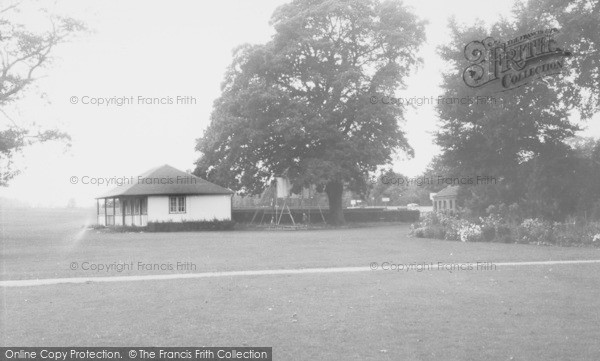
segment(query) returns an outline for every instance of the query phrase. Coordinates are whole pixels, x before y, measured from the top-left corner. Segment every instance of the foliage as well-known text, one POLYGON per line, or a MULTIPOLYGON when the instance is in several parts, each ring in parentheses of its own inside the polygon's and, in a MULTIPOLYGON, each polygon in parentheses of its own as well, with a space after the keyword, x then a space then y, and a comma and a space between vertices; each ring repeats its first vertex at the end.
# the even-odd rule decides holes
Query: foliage
POLYGON ((433 238, 467 242, 487 242, 520 243, 542 245, 573 246, 600 246, 600 222, 580 219, 563 222, 552 222, 538 218, 526 218, 521 220, 510 214, 509 210, 518 211, 516 205, 507 206, 502 205, 489 207, 491 212, 486 217, 469 218, 467 213, 435 212, 430 212, 423 215, 419 223, 411 225, 411 234, 416 237, 423 238, 433 238))
POLYGON ((598 35, 600 31, 600 2, 592 0, 529 0, 525 6, 517 6, 515 11, 518 15, 517 21, 522 27, 530 26, 539 19, 543 19, 545 23, 559 28, 560 32, 557 37, 557 41, 567 45, 574 56, 570 58, 569 75, 571 81, 563 82, 557 90, 561 94, 561 99, 567 107, 571 107, 579 112, 582 118, 588 119, 600 111, 600 71, 600 39, 598 35))
POLYGON ((577 223, 575 222, 553 223, 551 243, 566 246, 591 245, 596 247, 600 246, 600 222, 596 221, 592 222, 577 223))
POLYGON ((468 223, 462 226, 459 230, 458 233, 462 242, 476 242, 482 239, 482 227, 476 224, 468 223))
POLYGON ((196 221, 174 222, 148 222, 147 226, 114 226, 108 227, 96 225, 91 228, 105 230, 109 232, 123 233, 136 232, 184 232, 207 231, 224 231, 233 230, 236 223, 232 221, 211 220, 213 221, 196 221))
POLYGON ((474 215, 483 216, 488 205, 502 203, 518 203, 530 217, 561 220, 582 210, 591 210, 590 200, 600 197, 599 182, 594 181, 600 173, 596 156, 592 153, 583 155, 578 145, 568 144, 580 127, 571 120, 576 110, 583 119, 587 119, 600 110, 600 72, 600 49, 597 35, 600 30, 600 3, 583 0, 530 0, 525 4, 519 3, 515 6, 512 18, 503 18, 488 29, 480 23, 462 28, 455 21, 450 22, 451 41, 440 49, 440 54, 449 66, 442 85, 445 97, 467 97, 488 96, 486 87, 468 88, 459 75, 469 64, 464 55, 464 46, 474 40, 481 40, 489 36, 499 40, 508 40, 533 31, 548 28, 558 28, 557 43, 574 55, 564 59, 566 71, 558 75, 541 78, 521 87, 493 95, 494 100, 483 104, 458 105, 454 104, 442 104, 438 107, 441 123, 436 142, 442 149, 442 156, 436 161, 452 175, 477 174, 495 177, 500 181, 496 184, 471 187, 465 204, 474 215))
POLYGON ((422 181, 425 177, 407 177, 390 169, 385 169, 380 171, 379 175, 370 179, 368 187, 368 192, 367 197, 371 197, 377 201, 384 197, 390 198, 388 205, 404 206, 411 203, 416 203, 420 205, 428 205, 432 203, 429 197, 430 187, 422 181))
POLYGON ((243 45, 237 49, 222 86, 222 95, 215 101, 210 125, 195 147, 202 155, 196 164, 195 174, 246 194, 259 194, 272 175, 286 175, 297 186, 315 184, 327 192, 334 222, 343 222, 341 199, 344 185, 357 192, 364 192, 366 175, 380 165, 390 162, 394 151, 413 152, 398 124, 403 118, 403 107, 369 103, 369 97, 393 94, 417 63, 416 51, 424 40, 424 24, 397 2, 379 2, 375 0, 295 0, 278 8, 270 21, 276 30, 273 39, 264 45, 243 45))
POLYGON ((551 242, 552 226, 550 222, 539 219, 533 219, 529 218, 524 220, 519 226, 517 230, 518 232, 518 240, 520 243, 537 244, 547 244, 551 242))
POLYGON ((192 231, 214 231, 233 230, 235 223, 234 221, 214 219, 210 221, 195 221, 173 222, 148 222, 146 230, 150 232, 169 232, 192 231))
POLYGON ((35 81, 38 73, 51 63, 53 50, 58 45, 68 40, 74 34, 85 30, 85 26, 80 22, 71 18, 65 18, 53 16, 49 18, 50 29, 42 33, 34 33, 27 30, 25 26, 10 20, 9 16, 18 13, 20 2, 14 1, 2 5, 0 9, 0 55, 2 59, 0 66, 0 116, 6 118, 8 126, 0 131, 0 186, 6 186, 11 179, 19 173, 14 164, 14 156, 21 152, 23 148, 32 144, 56 140, 70 141, 70 137, 65 133, 57 129, 42 129, 21 124, 6 112, 6 106, 18 100, 35 81))
POLYGON ((413 222, 418 220, 420 212, 417 210, 411 210, 401 209, 397 210, 369 209, 346 209, 344 211, 345 219, 350 222, 413 222))

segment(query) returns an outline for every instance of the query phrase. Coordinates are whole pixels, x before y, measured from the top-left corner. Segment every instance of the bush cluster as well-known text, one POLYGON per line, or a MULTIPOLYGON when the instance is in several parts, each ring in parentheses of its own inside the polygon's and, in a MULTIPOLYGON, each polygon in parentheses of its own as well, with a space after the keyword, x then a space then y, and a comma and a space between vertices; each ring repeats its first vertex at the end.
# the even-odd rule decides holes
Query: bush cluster
POLYGON ((167 232, 190 231, 212 231, 233 230, 235 222, 230 220, 220 220, 214 219, 210 221, 194 221, 172 222, 148 222, 148 225, 145 227, 148 232, 167 232))
POLYGON ((507 207, 503 205, 499 207, 488 207, 488 216, 475 218, 461 212, 431 212, 424 214, 419 223, 411 225, 411 234, 416 237, 423 238, 432 238, 468 242, 495 242, 546 245, 575 246, 589 245, 600 246, 600 222, 581 220, 572 220, 564 222, 552 222, 538 218, 528 218, 522 219, 518 217, 519 211, 518 206, 514 205, 507 207))
POLYGON ((112 227, 98 226, 93 227, 96 229, 104 229, 113 232, 174 232, 197 231, 214 231, 233 230, 235 225, 235 221, 221 220, 214 219, 210 221, 191 221, 175 222, 171 221, 157 222, 148 222, 147 226, 114 226, 112 227))

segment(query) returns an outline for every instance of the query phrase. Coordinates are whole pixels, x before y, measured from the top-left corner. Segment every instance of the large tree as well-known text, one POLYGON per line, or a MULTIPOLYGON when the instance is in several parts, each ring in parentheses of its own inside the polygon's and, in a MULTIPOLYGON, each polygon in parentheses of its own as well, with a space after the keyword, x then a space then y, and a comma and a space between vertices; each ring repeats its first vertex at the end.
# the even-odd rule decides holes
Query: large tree
POLYGON ((437 141, 443 150, 441 161, 453 174, 494 176, 499 180, 499 184, 471 187, 471 206, 475 212, 480 213, 493 203, 521 203, 528 207, 531 213, 560 218, 571 206, 563 199, 572 195, 567 182, 558 183, 549 179, 553 177, 575 177, 568 160, 572 153, 565 141, 575 135, 580 127, 570 119, 576 113, 587 119, 600 110, 599 40, 600 26, 600 2, 585 0, 532 0, 525 4, 517 2, 511 19, 502 19, 488 29, 480 23, 465 28, 451 21, 451 41, 440 49, 440 54, 450 67, 443 79, 444 96, 460 98, 492 96, 491 101, 481 104, 441 104, 438 108, 441 120, 437 141), (521 35, 549 28, 558 28, 559 32, 555 37, 558 46, 571 53, 570 57, 562 58, 565 70, 559 74, 536 79, 520 87, 492 94, 489 87, 470 88, 464 84, 462 73, 471 63, 465 59, 465 46, 472 41, 481 41, 488 36, 500 41, 508 41, 521 35), (548 214, 550 204, 555 209, 548 214))
POLYGON ((25 147, 34 143, 60 139, 69 141, 67 134, 57 129, 47 129, 25 124, 11 114, 7 108, 23 96, 36 79, 42 69, 51 63, 53 50, 57 45, 68 40, 72 35, 85 29, 83 24, 73 19, 54 16, 48 16, 48 30, 40 33, 29 32, 26 26, 15 20, 18 16, 21 0, 4 3, 0 10, 0 119, 2 119, 0 129, 0 186, 6 186, 10 180, 18 173, 13 164, 13 157, 25 147))
POLYGON ((342 193, 345 186, 357 192, 365 191, 365 177, 379 165, 389 163, 395 151, 413 153, 399 124, 403 119, 403 107, 374 104, 369 100, 392 95, 418 62, 417 51, 424 38, 424 23, 397 1, 380 2, 375 0, 296 0, 277 8, 271 19, 276 33, 266 45, 243 45, 237 49, 222 86, 222 95, 215 102, 210 124, 195 148, 203 154, 197 162, 195 173, 247 194, 258 194, 272 175, 285 175, 297 186, 313 184, 322 187, 328 196, 331 223, 343 223, 342 193))

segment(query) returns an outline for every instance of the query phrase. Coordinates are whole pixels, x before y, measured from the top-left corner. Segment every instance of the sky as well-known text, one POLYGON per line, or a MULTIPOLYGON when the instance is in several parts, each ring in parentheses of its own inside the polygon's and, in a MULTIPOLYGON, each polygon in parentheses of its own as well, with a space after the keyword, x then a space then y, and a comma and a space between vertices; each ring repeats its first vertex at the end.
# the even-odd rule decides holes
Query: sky
MULTIPOLYGON (((52 12, 82 20, 90 30, 70 42, 59 46, 54 53, 54 60, 31 89, 6 112, 21 124, 35 123, 45 128, 57 127, 69 133, 72 139, 70 147, 61 142, 47 143, 26 148, 15 160, 21 172, 8 186, 0 189, 0 196, 23 200, 34 206, 65 206, 72 197, 79 206, 94 205, 94 198, 109 190, 110 186, 91 183, 118 177, 136 176, 149 169, 165 164, 184 170, 191 170, 199 154, 194 151, 195 143, 208 125, 213 102, 220 94, 220 87, 226 67, 231 63, 233 48, 245 43, 266 43, 274 33, 268 22, 276 7, 288 1, 283 0, 167 1, 134 0, 125 2, 94 0, 43 1, 25 2, 17 17, 33 29, 46 27, 45 15, 36 10, 42 5, 52 12), (146 104, 145 98, 159 98, 170 104, 146 104), (132 98, 132 104, 115 105, 116 99, 132 98), (102 100, 113 104, 91 104, 102 100)), ((406 4, 421 18, 428 20, 427 41, 419 55, 426 61, 408 80, 406 88, 396 94, 403 97, 436 97, 442 93, 439 87, 443 65, 436 53, 436 47, 448 41, 447 21, 453 15, 459 22, 471 24, 478 17, 489 24, 502 16, 508 16, 514 0, 493 0, 486 7, 481 0, 430 1, 406 0, 406 4)), ((394 161, 393 169, 407 176, 418 176, 438 151, 432 140, 437 118, 432 104, 409 109, 403 127, 415 152, 413 160, 398 156, 394 161)), ((586 135, 600 136, 600 120, 592 119, 586 135)))

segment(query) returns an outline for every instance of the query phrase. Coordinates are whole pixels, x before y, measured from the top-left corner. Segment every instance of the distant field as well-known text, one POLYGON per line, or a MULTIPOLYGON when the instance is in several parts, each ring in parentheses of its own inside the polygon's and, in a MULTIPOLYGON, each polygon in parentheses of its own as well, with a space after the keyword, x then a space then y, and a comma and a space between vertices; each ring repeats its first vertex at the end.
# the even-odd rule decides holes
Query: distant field
MULTIPOLYGON (((274 275, 56 285, 27 287, 0 287, 3 312, 0 319, 1 346, 127 346, 226 345, 273 346, 275 360, 511 360, 600 360, 600 264, 566 265, 505 266, 486 271, 373 271, 351 273, 274 275)), ((184 233, 106 233, 82 228, 86 221, 93 219, 93 212, 62 211, 6 212, 0 215, 2 227, 0 280, 166 274, 253 270, 343 267, 366 267, 373 263, 502 262, 600 259, 600 249, 544 247, 506 244, 466 243, 408 238, 408 225, 383 225, 379 227, 310 231, 247 231, 184 233), (122 272, 81 270, 83 264, 105 265, 129 263, 136 267, 122 272), (138 270, 137 265, 178 264, 194 265, 194 270, 138 270)))

